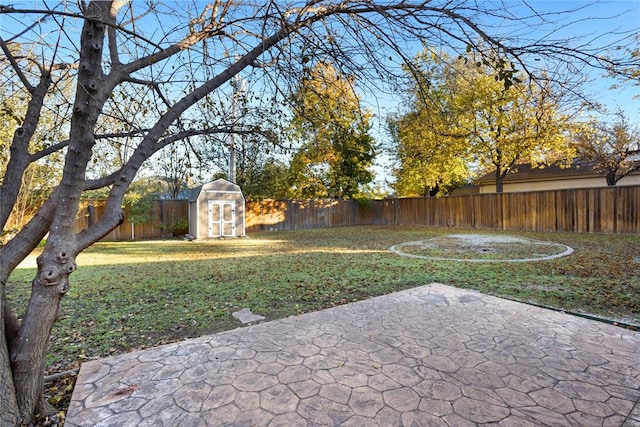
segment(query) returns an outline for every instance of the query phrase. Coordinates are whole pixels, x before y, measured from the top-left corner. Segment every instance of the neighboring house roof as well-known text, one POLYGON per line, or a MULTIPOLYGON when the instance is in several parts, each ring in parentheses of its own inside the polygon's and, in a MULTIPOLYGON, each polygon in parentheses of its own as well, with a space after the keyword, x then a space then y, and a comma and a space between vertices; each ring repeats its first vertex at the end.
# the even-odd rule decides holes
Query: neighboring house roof
POLYGON ((466 184, 459 186, 455 187, 451 193, 448 195, 453 196, 459 196, 475 194, 479 194, 479 186, 474 184, 466 184))
POLYGON ((174 198, 168 191, 164 192, 159 195, 158 194, 158 199, 163 200, 189 200, 191 193, 193 189, 186 189, 184 190, 180 190, 176 197, 174 198))
MULTIPOLYGON (((517 165, 515 170, 505 176, 504 183, 541 181, 576 178, 597 177, 605 177, 605 172, 598 172, 594 170, 595 162, 591 161, 585 161, 575 159, 569 167, 562 167, 556 164, 550 166, 538 167, 533 167, 529 164, 525 164, 517 165)), ((494 171, 479 178, 474 182, 478 185, 486 185, 495 184, 495 180, 496 172, 494 171)))

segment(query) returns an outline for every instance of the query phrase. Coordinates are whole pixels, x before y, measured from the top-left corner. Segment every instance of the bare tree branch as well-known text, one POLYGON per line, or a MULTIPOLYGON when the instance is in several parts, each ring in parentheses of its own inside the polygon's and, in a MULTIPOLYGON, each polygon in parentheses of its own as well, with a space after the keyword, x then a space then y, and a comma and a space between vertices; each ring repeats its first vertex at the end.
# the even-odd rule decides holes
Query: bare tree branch
POLYGON ((28 80, 22 70, 19 66, 15 58, 4 40, 0 37, 0 47, 5 55, 9 61, 14 71, 21 81, 26 89, 31 92, 35 89, 28 80))
MULTIPOLYGON (((6 6, 0 5, 0 14, 24 14, 28 15, 32 14, 36 15, 55 16, 69 17, 71 18, 84 20, 85 19, 89 19, 107 26, 112 24, 107 20, 103 20, 87 17, 84 12, 80 13, 69 12, 65 10, 52 10, 30 9, 17 9, 11 6, 6 6)), ((143 41, 153 47, 159 48, 161 47, 143 36, 140 33, 132 31, 120 26, 117 26, 118 30, 143 41)))
POLYGON ((443 51, 462 53, 469 47, 475 54, 488 56, 492 51, 509 57, 495 66, 499 78, 512 79, 515 65, 533 76, 569 86, 574 81, 536 74, 542 69, 532 58, 535 54, 558 64, 557 73, 575 67, 575 75, 589 67, 596 70, 626 70, 638 64, 638 57, 618 58, 594 47, 547 39, 531 40, 525 31, 506 33, 500 26, 522 22, 528 31, 539 22, 550 23, 553 15, 536 12, 533 4, 523 4, 528 23, 500 2, 426 0, 377 2, 373 0, 312 0, 307 2, 214 0, 205 7, 199 2, 170 4, 116 1, 66 2, 40 10, 0 5, 1 15, 37 16, 36 24, 25 23, 12 35, 3 27, 0 45, 8 65, 3 69, 14 86, 24 86, 30 95, 23 126, 15 132, 0 191, 0 222, 6 225, 28 165, 65 154, 59 185, 29 225, 4 246, 0 258, 1 273, 7 275, 46 229, 50 231, 32 287, 35 296, 48 302, 35 309, 30 305, 12 350, 16 366, 0 366, 3 385, 13 379, 20 396, 18 405, 25 424, 29 424, 39 385, 48 335, 55 321, 60 301, 69 288, 69 275, 76 269, 75 258, 79 252, 110 232, 122 220, 122 198, 147 160, 166 146, 204 135, 254 134, 271 138, 256 114, 251 125, 238 126, 229 108, 229 84, 236 75, 249 74, 262 89, 263 98, 248 102, 243 108, 291 103, 290 95, 311 63, 328 60, 344 75, 353 76, 375 94, 396 84, 404 66, 411 70, 414 51, 424 46, 442 46, 443 51), (73 230, 82 191, 110 186, 105 216, 86 230, 76 234, 73 230), (71 119, 54 119, 57 135, 44 138, 40 116, 47 108, 71 119), (98 172, 90 168, 107 145, 106 139, 123 162, 109 164, 98 172), (62 90, 68 80, 76 93, 71 101, 62 90), (26 56, 11 55, 12 43, 19 43, 26 56), (72 22, 83 22, 80 32, 71 31, 72 22), (43 38, 39 32, 56 30, 59 34, 43 38), (121 155, 120 150, 132 150, 131 157, 121 155), (97 180, 86 180, 87 176, 103 176, 97 180), (11 378, 2 369, 12 369, 11 378), (193 111, 199 107, 210 112, 193 111), (41 340, 30 339, 35 333, 41 340))

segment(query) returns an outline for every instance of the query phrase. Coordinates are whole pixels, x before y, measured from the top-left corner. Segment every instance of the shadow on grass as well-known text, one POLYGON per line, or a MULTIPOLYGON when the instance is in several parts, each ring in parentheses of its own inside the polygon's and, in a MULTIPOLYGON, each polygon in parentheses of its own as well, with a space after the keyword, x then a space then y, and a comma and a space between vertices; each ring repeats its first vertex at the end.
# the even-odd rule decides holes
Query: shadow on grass
MULTIPOLYGON (((509 233, 539 240, 551 240, 574 247, 577 251, 569 257, 532 264, 479 264, 405 258, 387 251, 392 245, 446 234, 454 231, 396 227, 349 227, 336 229, 310 230, 258 234, 249 239, 231 239, 201 242, 167 241, 100 243, 80 255, 78 271, 72 275, 71 289, 62 302, 61 319, 54 328, 48 363, 51 369, 60 370, 84 360, 217 332, 242 326, 230 313, 246 307, 269 320, 321 309, 434 282, 475 289, 490 294, 559 308, 640 322, 640 279, 633 255, 640 252, 640 245, 636 236, 618 236, 530 233, 509 233)), ((11 277, 6 293, 11 303, 19 313, 24 310, 35 268, 19 268, 11 277)))

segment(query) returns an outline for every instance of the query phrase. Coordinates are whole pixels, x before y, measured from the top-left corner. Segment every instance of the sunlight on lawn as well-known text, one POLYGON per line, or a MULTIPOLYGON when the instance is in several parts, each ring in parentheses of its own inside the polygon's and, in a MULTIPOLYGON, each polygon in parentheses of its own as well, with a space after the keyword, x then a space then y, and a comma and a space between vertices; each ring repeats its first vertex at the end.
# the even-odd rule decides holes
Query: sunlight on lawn
POLYGON ((303 254, 320 253, 343 254, 357 254, 386 253, 390 252, 386 249, 382 250, 370 249, 364 249, 342 248, 317 248, 313 249, 309 248, 310 249, 301 249, 288 251, 288 253, 293 254, 303 254))
MULTIPOLYGON (((475 256, 496 257, 499 248, 494 247, 496 239, 505 240, 505 232, 483 230, 479 241, 478 230, 434 229, 414 227, 363 227, 254 233, 251 237, 190 241, 180 239, 127 242, 99 242, 78 256, 79 269, 71 278, 71 288, 61 307, 61 318, 53 333, 51 354, 47 365, 65 368, 81 358, 100 357, 160 343, 236 328, 239 322, 231 314, 245 307, 273 319, 309 312, 435 282, 476 290, 492 295, 604 317, 631 324, 640 324, 640 273, 635 260, 640 252, 640 240, 635 236, 565 233, 537 233, 509 232, 509 238, 556 242, 576 249, 572 256, 533 263, 476 263, 432 260, 399 256, 388 250, 391 246, 420 241, 424 243, 413 248, 413 254, 439 256, 447 249, 475 256), (452 235, 479 244, 470 248, 446 245, 445 236, 452 235), (440 247, 432 247, 426 243, 441 243, 440 247)), ((23 262, 7 284, 7 298, 19 313, 27 306, 39 248, 23 262)), ((552 248, 540 247, 534 253, 557 252, 552 248)), ((512 248, 507 252, 520 255, 526 248, 512 248)))
MULTIPOLYGON (((383 253, 388 251, 383 250, 344 248, 337 247, 327 248, 310 247, 293 249, 280 247, 290 242, 286 240, 256 239, 246 238, 242 239, 205 240, 196 242, 188 242, 177 240, 158 240, 135 242, 105 242, 99 243, 78 255, 77 262, 78 266, 118 265, 134 263, 161 263, 166 262, 260 256, 264 256, 284 252, 292 254, 319 253, 355 254, 360 253, 383 253)), ((39 248, 32 252, 16 269, 33 269, 37 267, 36 259, 43 249, 39 248)))

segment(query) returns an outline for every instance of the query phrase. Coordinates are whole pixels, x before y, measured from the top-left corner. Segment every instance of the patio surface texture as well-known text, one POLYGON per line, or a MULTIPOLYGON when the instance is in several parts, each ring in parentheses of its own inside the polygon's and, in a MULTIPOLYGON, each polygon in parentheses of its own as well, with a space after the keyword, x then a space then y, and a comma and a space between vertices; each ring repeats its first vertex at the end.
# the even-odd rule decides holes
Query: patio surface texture
POLYGON ((461 426, 484 425, 517 426, 640 426, 640 333, 615 326, 439 284, 433 284, 342 306, 90 362, 82 365, 67 415, 66 426, 332 426, 461 426))

